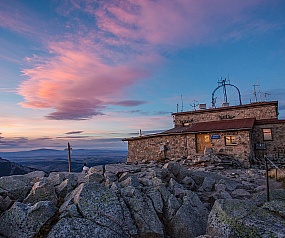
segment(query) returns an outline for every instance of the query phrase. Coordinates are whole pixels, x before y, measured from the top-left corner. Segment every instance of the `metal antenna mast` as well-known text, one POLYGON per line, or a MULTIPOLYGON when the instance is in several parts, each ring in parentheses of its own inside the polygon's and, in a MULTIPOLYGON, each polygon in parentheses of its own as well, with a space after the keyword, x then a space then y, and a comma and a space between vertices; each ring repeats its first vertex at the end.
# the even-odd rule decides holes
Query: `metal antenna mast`
POLYGON ((190 103, 190 105, 194 110, 195 112, 196 110, 196 108, 199 104, 197 100, 193 100, 193 104, 190 103))
POLYGON ((272 94, 269 93, 264 93, 265 101, 267 101, 267 95, 268 97, 272 94))
POLYGON ((226 77, 223 81, 221 78, 221 82, 220 82, 223 88, 224 100, 225 103, 229 102, 228 101, 227 97, 226 84, 226 77))
POLYGON ((183 96, 181 94, 181 112, 183 112, 183 106, 184 108, 183 103, 183 96))
MULTIPOLYGON (((254 92, 255 102, 259 101, 257 99, 257 93, 256 88, 260 86, 258 83, 258 81, 255 82, 257 83, 253 85, 254 89, 254 92)), ((259 92, 260 94, 260 89, 259 92)))

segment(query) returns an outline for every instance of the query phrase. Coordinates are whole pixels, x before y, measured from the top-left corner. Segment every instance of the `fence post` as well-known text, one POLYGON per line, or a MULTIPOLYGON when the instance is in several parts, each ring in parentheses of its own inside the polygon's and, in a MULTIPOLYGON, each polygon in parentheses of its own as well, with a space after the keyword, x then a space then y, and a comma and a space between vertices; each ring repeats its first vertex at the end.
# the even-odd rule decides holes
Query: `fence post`
POLYGON ((68 144, 68 172, 71 172, 71 149, 69 141, 68 144))
POLYGON ((267 198, 267 202, 271 201, 270 200, 269 193, 269 185, 268 170, 268 165, 267 158, 265 155, 264 159, 265 157, 265 162, 266 176, 266 186, 267 198))

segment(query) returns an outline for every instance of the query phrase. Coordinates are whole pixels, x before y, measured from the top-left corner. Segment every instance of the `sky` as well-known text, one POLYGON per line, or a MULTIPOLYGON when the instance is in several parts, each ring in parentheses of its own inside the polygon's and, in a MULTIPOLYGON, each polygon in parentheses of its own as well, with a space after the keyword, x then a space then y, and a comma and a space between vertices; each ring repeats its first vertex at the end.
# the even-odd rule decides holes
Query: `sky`
MULTIPOLYGON (((141 129, 143 135, 173 128, 172 112, 194 110, 199 103, 207 103, 207 109, 211 107, 212 93, 220 84, 222 79, 240 89, 243 104, 258 101, 279 100, 279 118, 285 120, 285 1, 281 0, 266 1, 262 0, 241 1, 236 0, 53 0, 0 0, 0 151, 16 151, 43 148, 64 149, 69 141, 74 149, 84 148, 95 149, 127 149, 127 143, 120 139, 137 135, 141 129)), ((239 101, 235 87, 227 86, 227 94, 230 105, 235 105, 239 101)), ((220 87, 214 95, 218 107, 223 101, 223 94, 220 87)))

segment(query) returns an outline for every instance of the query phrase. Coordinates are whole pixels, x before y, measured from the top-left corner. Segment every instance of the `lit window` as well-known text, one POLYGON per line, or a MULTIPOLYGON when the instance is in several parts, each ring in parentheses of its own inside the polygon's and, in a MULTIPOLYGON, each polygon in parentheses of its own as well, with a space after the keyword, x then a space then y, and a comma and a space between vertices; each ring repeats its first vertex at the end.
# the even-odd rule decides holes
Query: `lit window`
POLYGON ((204 142, 209 143, 210 141, 210 135, 204 135, 204 142))
POLYGON ((262 129, 263 133, 263 137, 264 141, 266 141, 273 140, 272 135, 272 130, 270 129, 262 129))
POLYGON ((225 136, 225 145, 237 145, 236 136, 225 136))

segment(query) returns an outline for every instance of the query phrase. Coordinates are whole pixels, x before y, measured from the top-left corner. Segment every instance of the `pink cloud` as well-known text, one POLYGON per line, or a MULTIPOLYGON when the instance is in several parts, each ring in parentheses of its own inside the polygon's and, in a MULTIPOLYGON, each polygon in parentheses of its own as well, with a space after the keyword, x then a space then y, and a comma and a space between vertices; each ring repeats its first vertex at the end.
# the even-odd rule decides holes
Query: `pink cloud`
POLYGON ((121 39, 125 38, 132 42, 141 41, 151 44, 160 45, 184 46, 188 44, 194 44, 225 38, 224 34, 228 34, 235 35, 234 25, 239 24, 245 27, 252 22, 252 17, 248 10, 262 3, 262 0, 246 1, 236 1, 216 0, 212 1, 204 0, 199 1, 193 0, 159 0, 151 1, 139 0, 135 1, 118 0, 114 1, 104 1, 100 3, 98 8, 97 4, 93 5, 91 1, 85 1, 88 6, 85 11, 95 16, 100 30, 108 32, 121 39))
POLYGON ((212 1, 204 0, 198 1, 192 0, 186 0, 166 1, 162 0, 152 1, 148 1, 140 0, 142 18, 139 19, 139 25, 143 34, 148 41, 155 44, 180 45, 184 46, 190 44, 197 44, 220 39, 225 34, 234 31, 233 25, 238 24, 243 25, 245 28, 251 17, 250 15, 246 14, 246 11, 260 2, 260 0, 250 1, 232 1, 218 0, 212 1))
POLYGON ((141 68, 122 65, 108 65, 103 63, 96 53, 96 48, 85 47, 81 41, 77 44, 69 42, 61 43, 53 43, 49 45, 52 56, 41 63, 39 63, 33 68, 23 70, 23 73, 28 79, 21 84, 18 91, 26 100, 21 105, 25 107, 40 108, 50 108, 55 110, 46 117, 50 119, 61 120, 78 120, 87 119, 97 115, 102 115, 101 110, 107 105, 111 98, 124 98, 124 90, 132 85, 138 80, 144 77, 147 73, 141 68))

